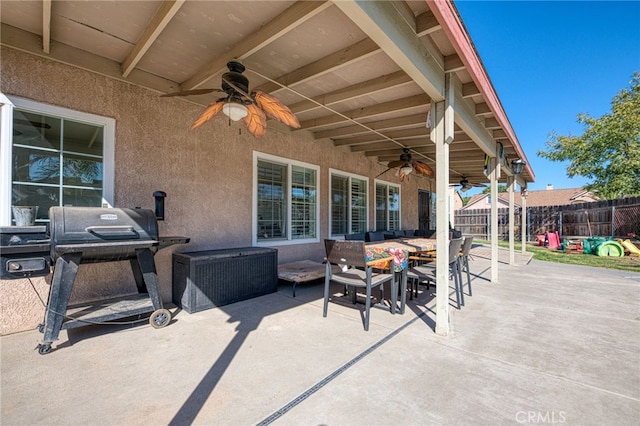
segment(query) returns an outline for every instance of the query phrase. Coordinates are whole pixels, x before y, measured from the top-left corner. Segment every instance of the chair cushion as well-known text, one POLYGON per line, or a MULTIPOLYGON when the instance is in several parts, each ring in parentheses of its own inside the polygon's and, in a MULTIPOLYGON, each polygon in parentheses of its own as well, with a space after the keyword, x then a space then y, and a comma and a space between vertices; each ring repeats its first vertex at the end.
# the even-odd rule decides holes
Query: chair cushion
MULTIPOLYGON (((331 280, 335 282, 352 286, 366 287, 366 272, 363 270, 352 268, 345 272, 333 273, 331 276, 331 280)), ((372 273, 372 287, 394 278, 392 274, 380 273, 372 273)))
POLYGON ((435 264, 432 266, 414 266, 407 269, 407 278, 413 279, 424 280, 435 280, 435 272, 436 274, 435 264))

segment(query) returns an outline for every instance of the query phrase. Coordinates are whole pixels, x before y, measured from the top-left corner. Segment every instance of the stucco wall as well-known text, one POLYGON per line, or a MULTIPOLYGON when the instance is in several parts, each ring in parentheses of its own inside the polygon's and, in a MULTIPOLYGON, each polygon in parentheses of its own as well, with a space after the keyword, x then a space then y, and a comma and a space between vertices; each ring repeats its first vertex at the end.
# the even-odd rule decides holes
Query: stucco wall
MULTIPOLYGON (((166 191, 165 220, 159 223, 161 235, 183 235, 192 238, 189 245, 172 247, 159 251, 155 257, 162 299, 171 301, 171 252, 250 246, 252 239, 252 210, 253 152, 258 151, 320 166, 321 241, 328 236, 328 197, 329 167, 370 177, 370 228, 374 229, 374 177, 386 169, 360 154, 337 148, 328 140, 314 141, 306 131, 292 132, 270 120, 267 135, 257 140, 236 123, 231 124, 221 115, 195 131, 189 127, 204 108, 179 98, 160 98, 158 93, 46 59, 3 47, 0 51, 2 76, 0 89, 3 93, 76 110, 116 118, 114 207, 154 208, 153 191, 166 191)), ((71 304, 136 292, 128 262, 82 265, 73 290, 71 304)), ((0 281, 0 307, 2 311, 2 335, 33 328, 42 321, 44 309, 27 280, 0 281)), ((413 177, 401 184, 402 222, 403 228, 416 228, 418 224, 418 189, 429 189, 429 182, 423 177, 413 177)), ((303 259, 321 260, 324 254, 323 244, 277 246, 279 263, 303 259)), ((45 279, 33 279, 33 283, 46 303, 48 287, 45 279)), ((399 183, 391 170, 385 176, 389 182, 399 183)))

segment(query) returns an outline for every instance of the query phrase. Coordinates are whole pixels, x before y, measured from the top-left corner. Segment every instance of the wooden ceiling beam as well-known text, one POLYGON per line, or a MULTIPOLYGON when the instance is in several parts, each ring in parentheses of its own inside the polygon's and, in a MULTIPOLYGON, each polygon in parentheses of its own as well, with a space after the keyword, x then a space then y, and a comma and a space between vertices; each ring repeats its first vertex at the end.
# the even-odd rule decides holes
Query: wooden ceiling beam
POLYGON ((403 150, 400 146, 396 148, 388 149, 384 150, 370 151, 365 151, 364 154, 369 157, 377 157, 380 159, 384 157, 388 158, 391 157, 391 160, 379 160, 382 161, 396 161, 403 152, 403 150))
POLYGON ((485 127, 489 130, 493 130, 501 128, 500 124, 497 119, 496 119, 492 117, 487 117, 484 123, 485 127))
POLYGON ((455 72, 463 70, 465 66, 461 58, 456 54, 452 54, 444 57, 444 64, 445 72, 455 72))
MULTIPOLYGON (((340 113, 352 120, 358 120, 392 112, 397 112, 423 106, 426 114, 430 100, 426 94, 421 94, 410 97, 382 103, 367 107, 359 108, 340 113)), ((310 129, 349 121, 348 119, 336 114, 330 114, 315 119, 304 121, 300 123, 301 129, 310 129)))
POLYGON ((354 146, 362 144, 374 143, 382 141, 389 141, 388 138, 398 141, 408 140, 418 138, 425 138, 429 141, 429 130, 425 127, 416 127, 414 128, 380 132, 387 137, 378 135, 377 133, 369 133, 364 135, 347 138, 335 139, 333 144, 336 146, 354 146))
POLYGON ((175 82, 144 71, 136 68, 127 79, 122 77, 120 63, 93 53, 58 42, 51 44, 51 54, 45 54, 42 50, 42 40, 40 36, 0 22, 0 32, 2 36, 0 40, 1 45, 24 51, 33 55, 77 67, 120 81, 165 93, 175 90, 176 84, 175 82))
POLYGON ((497 139, 500 138, 507 138, 508 136, 505 131, 500 129, 501 130, 494 130, 493 133, 493 137, 497 139))
POLYGON ((122 63, 122 75, 126 78, 131 72, 146 53, 151 46, 156 40, 184 3, 186 0, 169 0, 163 2, 154 16, 146 27, 141 37, 122 63))
POLYGON ((484 153, 479 150, 474 152, 460 151, 454 152, 450 152, 450 161, 475 161, 479 162, 484 163, 484 153))
POLYGON ((367 57, 380 51, 380 48, 370 38, 366 38, 354 44, 331 54, 284 75, 273 79, 278 83, 268 82, 255 89, 268 93, 275 92, 282 89, 282 86, 291 86, 330 72, 338 68, 353 62, 367 57))
POLYGON ((43 5, 42 28, 42 48, 44 53, 48 54, 50 53, 51 35, 51 16, 52 0, 43 0, 43 5))
POLYGON ((424 92, 437 102, 444 100, 445 84, 444 62, 441 54, 428 37, 420 38, 412 26, 406 24, 403 17, 396 9, 392 2, 348 0, 332 2, 338 8, 371 39, 403 70, 409 75, 424 92))
POLYGON ((338 103, 385 90, 410 84, 414 84, 410 77, 402 70, 388 74, 343 88, 330 93, 325 94, 312 98, 314 101, 305 100, 289 106, 289 107, 295 114, 319 108, 323 105, 328 106, 338 103))
POLYGON ((482 102, 482 103, 475 104, 475 114, 479 116, 486 115, 491 115, 492 113, 487 103, 482 102))
POLYGON ((467 98, 481 94, 478 88, 474 82, 468 82, 470 83, 466 83, 462 84, 462 94, 463 98, 467 98))
POLYGON ((417 16, 415 21, 416 27, 416 34, 420 37, 430 34, 441 29, 442 28, 432 12, 429 10, 417 16))
MULTIPOLYGON (((425 126, 426 114, 417 114, 413 115, 385 120, 363 123, 368 128, 377 131, 387 129, 406 127, 412 127, 425 126)), ((315 139, 329 138, 352 135, 370 132, 367 128, 359 125, 351 125, 329 130, 314 132, 315 139)))
MULTIPOLYGON (((385 141, 381 142, 378 142, 367 144, 354 145, 350 147, 352 152, 372 152, 380 150, 384 150, 398 146, 394 143, 389 141, 385 141)), ((428 144, 433 145, 433 143, 425 138, 418 139, 410 139, 402 142, 404 146, 410 148, 424 147, 428 144)), ((394 139, 399 142, 402 140, 394 139)))
MULTIPOLYGON (((465 142, 455 142, 450 145, 450 153, 462 152, 471 151, 475 151, 480 152, 480 150, 476 143, 471 140, 465 142)), ((430 145, 426 145, 428 151, 435 153, 435 145, 431 143, 430 145)))
POLYGON ((200 87, 212 77, 224 69, 227 62, 234 58, 242 60, 263 48, 289 31, 305 22, 332 5, 330 1, 299 0, 282 13, 235 45, 224 54, 219 56, 197 72, 190 78, 181 84, 180 91, 191 90, 200 87))

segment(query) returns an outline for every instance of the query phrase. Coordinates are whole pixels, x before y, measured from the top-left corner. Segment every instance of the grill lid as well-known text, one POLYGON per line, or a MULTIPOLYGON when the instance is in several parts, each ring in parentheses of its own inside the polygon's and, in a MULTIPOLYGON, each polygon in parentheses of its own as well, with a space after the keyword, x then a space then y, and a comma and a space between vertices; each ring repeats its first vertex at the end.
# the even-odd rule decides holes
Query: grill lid
POLYGON ((135 257, 137 249, 152 248, 157 251, 158 241, 158 226, 154 211, 143 209, 78 207, 61 207, 55 206, 50 208, 49 213, 51 222, 50 231, 53 257, 68 253, 82 253, 82 261, 95 261, 122 260, 135 257))

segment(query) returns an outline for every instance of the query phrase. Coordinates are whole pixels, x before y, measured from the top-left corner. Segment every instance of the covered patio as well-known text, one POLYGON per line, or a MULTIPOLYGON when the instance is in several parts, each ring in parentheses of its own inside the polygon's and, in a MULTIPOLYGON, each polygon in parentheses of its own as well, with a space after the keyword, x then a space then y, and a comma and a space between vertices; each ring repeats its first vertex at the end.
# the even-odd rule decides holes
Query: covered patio
POLYGON ((508 265, 508 251, 499 249, 500 285, 491 284, 486 247, 476 247, 471 265, 473 293, 462 310, 452 309, 453 327, 447 338, 429 332, 435 328, 435 300, 423 286, 418 298, 410 302, 404 316, 377 310, 373 313, 370 331, 363 334, 358 309, 333 303, 327 318, 322 318, 322 284, 300 286, 294 299, 289 286, 282 286, 277 293, 190 315, 179 311, 170 326, 157 330, 144 326, 85 327, 62 333, 59 349, 43 357, 34 349, 40 338, 37 330, 0 337, 2 362, 2 425, 62 424, 104 425, 109 424, 208 424, 231 425, 270 424, 396 424, 512 424, 545 423, 587 425, 636 425, 640 419, 640 331, 637 318, 640 304, 640 275, 626 272, 540 262, 517 256, 518 266, 508 265))
MULTIPOLYGON (((0 225, 11 225, 10 205, 19 203, 23 194, 45 197, 40 224, 46 224, 48 203, 84 205, 86 194, 93 194, 92 205, 108 207, 149 207, 153 191, 167 192, 167 211, 160 233, 191 237, 189 247, 165 249, 156 256, 163 300, 171 300, 171 251, 254 246, 277 248, 279 263, 308 259, 322 261, 324 238, 342 238, 346 232, 414 228, 434 229, 438 247, 447 247, 450 221, 448 193, 463 182, 487 184, 495 195, 499 182, 506 182, 511 194, 536 178, 528 163, 518 175, 512 161, 527 159, 453 2, 449 1, 325 1, 237 2, 176 0, 128 2, 14 2, 2 12, 2 184, 0 188, 0 225), (255 138, 244 124, 220 114, 195 131, 189 128, 206 106, 219 100, 223 75, 231 59, 243 62, 250 91, 268 92, 290 108, 299 120, 299 129, 269 119, 264 137, 255 138), (59 183, 44 182, 11 166, 14 151, 37 149, 99 161, 104 173, 95 180, 76 175, 70 185, 59 172, 59 183), (76 145, 69 153, 57 146, 31 146, 28 136, 45 132, 51 116, 72 122, 97 124, 91 137, 71 138, 76 145), (305 176, 295 189, 306 196, 298 205, 292 190, 277 201, 263 200, 261 173, 269 168, 282 174, 277 189, 292 189, 294 176, 305 176), (335 212, 337 180, 351 191, 356 180, 362 191, 344 202, 349 211, 340 218, 335 212), (176 98, 159 98, 164 93, 212 88, 215 92, 176 98), (432 176, 419 175, 416 160, 433 170, 432 176), (358 212, 350 204, 357 198, 365 200, 358 212), (63 199, 70 193, 79 198, 72 203, 63 199), (278 217, 269 207, 282 206, 278 217), (13 110, 26 117, 13 118, 13 110)), ((0 290, 11 324, 3 324, 3 334, 33 328, 41 319, 41 310, 28 281, 0 283, 0 290)), ((89 267, 74 290, 73 302, 87 301, 132 291, 133 278, 119 266, 89 267)), ((447 295, 439 289, 436 332, 444 336, 451 331, 447 295)), ((498 283, 497 234, 493 238, 490 281, 498 283)), ((438 280, 446 281, 448 272, 446 256, 438 256, 438 280)), ((46 294, 47 284, 40 278, 35 286, 46 294)), ((510 262, 515 260, 512 243, 510 262)))

